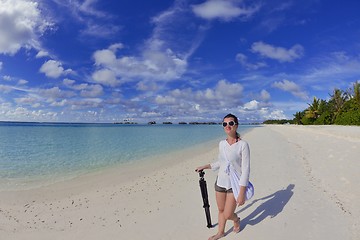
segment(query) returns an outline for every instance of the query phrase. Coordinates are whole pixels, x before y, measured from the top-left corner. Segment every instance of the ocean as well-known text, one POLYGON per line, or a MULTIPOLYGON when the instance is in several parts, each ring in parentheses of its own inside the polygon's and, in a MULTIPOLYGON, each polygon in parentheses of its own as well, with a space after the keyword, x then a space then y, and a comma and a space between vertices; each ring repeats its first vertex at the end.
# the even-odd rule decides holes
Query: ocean
MULTIPOLYGON (((155 125, 99 124, 22 123, 4 123, 0 124, 0 190, 8 189, 25 188, 33 182, 41 181, 52 182, 70 178, 101 169, 126 163, 140 161, 148 157, 186 148, 212 140, 224 138, 223 128, 219 125, 180 125, 176 124, 168 125, 159 124, 155 125)), ((238 132, 242 133, 253 127, 240 125, 238 132)))

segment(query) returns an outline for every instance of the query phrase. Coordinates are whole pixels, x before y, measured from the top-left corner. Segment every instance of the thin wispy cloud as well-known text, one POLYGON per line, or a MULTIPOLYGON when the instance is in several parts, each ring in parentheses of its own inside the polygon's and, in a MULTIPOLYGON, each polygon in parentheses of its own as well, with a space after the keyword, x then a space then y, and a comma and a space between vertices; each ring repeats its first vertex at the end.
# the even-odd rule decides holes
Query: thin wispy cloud
POLYGON ((287 80, 284 80, 279 82, 275 82, 271 85, 274 87, 280 89, 284 91, 289 92, 293 95, 300 98, 304 100, 308 100, 309 98, 308 94, 298 85, 295 82, 287 80))

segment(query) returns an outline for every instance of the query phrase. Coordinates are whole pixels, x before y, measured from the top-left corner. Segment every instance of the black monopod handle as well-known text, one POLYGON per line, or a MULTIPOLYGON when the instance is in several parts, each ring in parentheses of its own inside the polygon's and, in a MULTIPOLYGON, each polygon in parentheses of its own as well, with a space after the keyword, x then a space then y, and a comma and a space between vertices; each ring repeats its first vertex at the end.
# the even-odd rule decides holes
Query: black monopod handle
POLYGON ((203 209, 204 207, 207 223, 207 227, 210 228, 212 227, 211 220, 210 211, 209 207, 210 208, 208 197, 207 186, 206 182, 204 179, 205 172, 202 170, 200 171, 199 172, 199 176, 200 178, 199 183, 202 197, 203 201, 203 209))
POLYGON ((198 170, 199 176, 202 180, 203 179, 205 174, 206 173, 202 170, 200 170, 199 172, 198 170))

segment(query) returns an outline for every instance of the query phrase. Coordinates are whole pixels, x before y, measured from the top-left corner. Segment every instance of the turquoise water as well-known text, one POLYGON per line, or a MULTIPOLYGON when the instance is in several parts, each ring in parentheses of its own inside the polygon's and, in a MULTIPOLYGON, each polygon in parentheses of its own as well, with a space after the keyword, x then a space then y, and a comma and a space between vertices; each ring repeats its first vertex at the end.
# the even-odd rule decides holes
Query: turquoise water
MULTIPOLYGON (((147 157, 182 149, 212 140, 224 137, 223 128, 219 125, 125 125, 103 124, 48 124, 0 123, 0 189, 6 186, 10 188, 14 185, 23 185, 34 179, 58 179, 65 176, 74 176, 102 168, 129 162, 138 161, 147 157)), ((250 126, 240 126, 240 133, 247 130, 250 126)))

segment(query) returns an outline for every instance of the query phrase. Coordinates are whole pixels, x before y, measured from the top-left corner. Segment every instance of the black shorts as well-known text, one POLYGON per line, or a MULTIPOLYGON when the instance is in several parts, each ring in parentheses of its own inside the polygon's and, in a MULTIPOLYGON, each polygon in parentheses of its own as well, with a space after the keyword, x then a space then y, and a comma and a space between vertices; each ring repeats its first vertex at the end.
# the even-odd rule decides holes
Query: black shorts
POLYGON ((229 193, 233 193, 233 192, 231 188, 227 190, 226 188, 221 187, 217 185, 217 179, 214 186, 215 186, 215 191, 218 192, 229 193))

